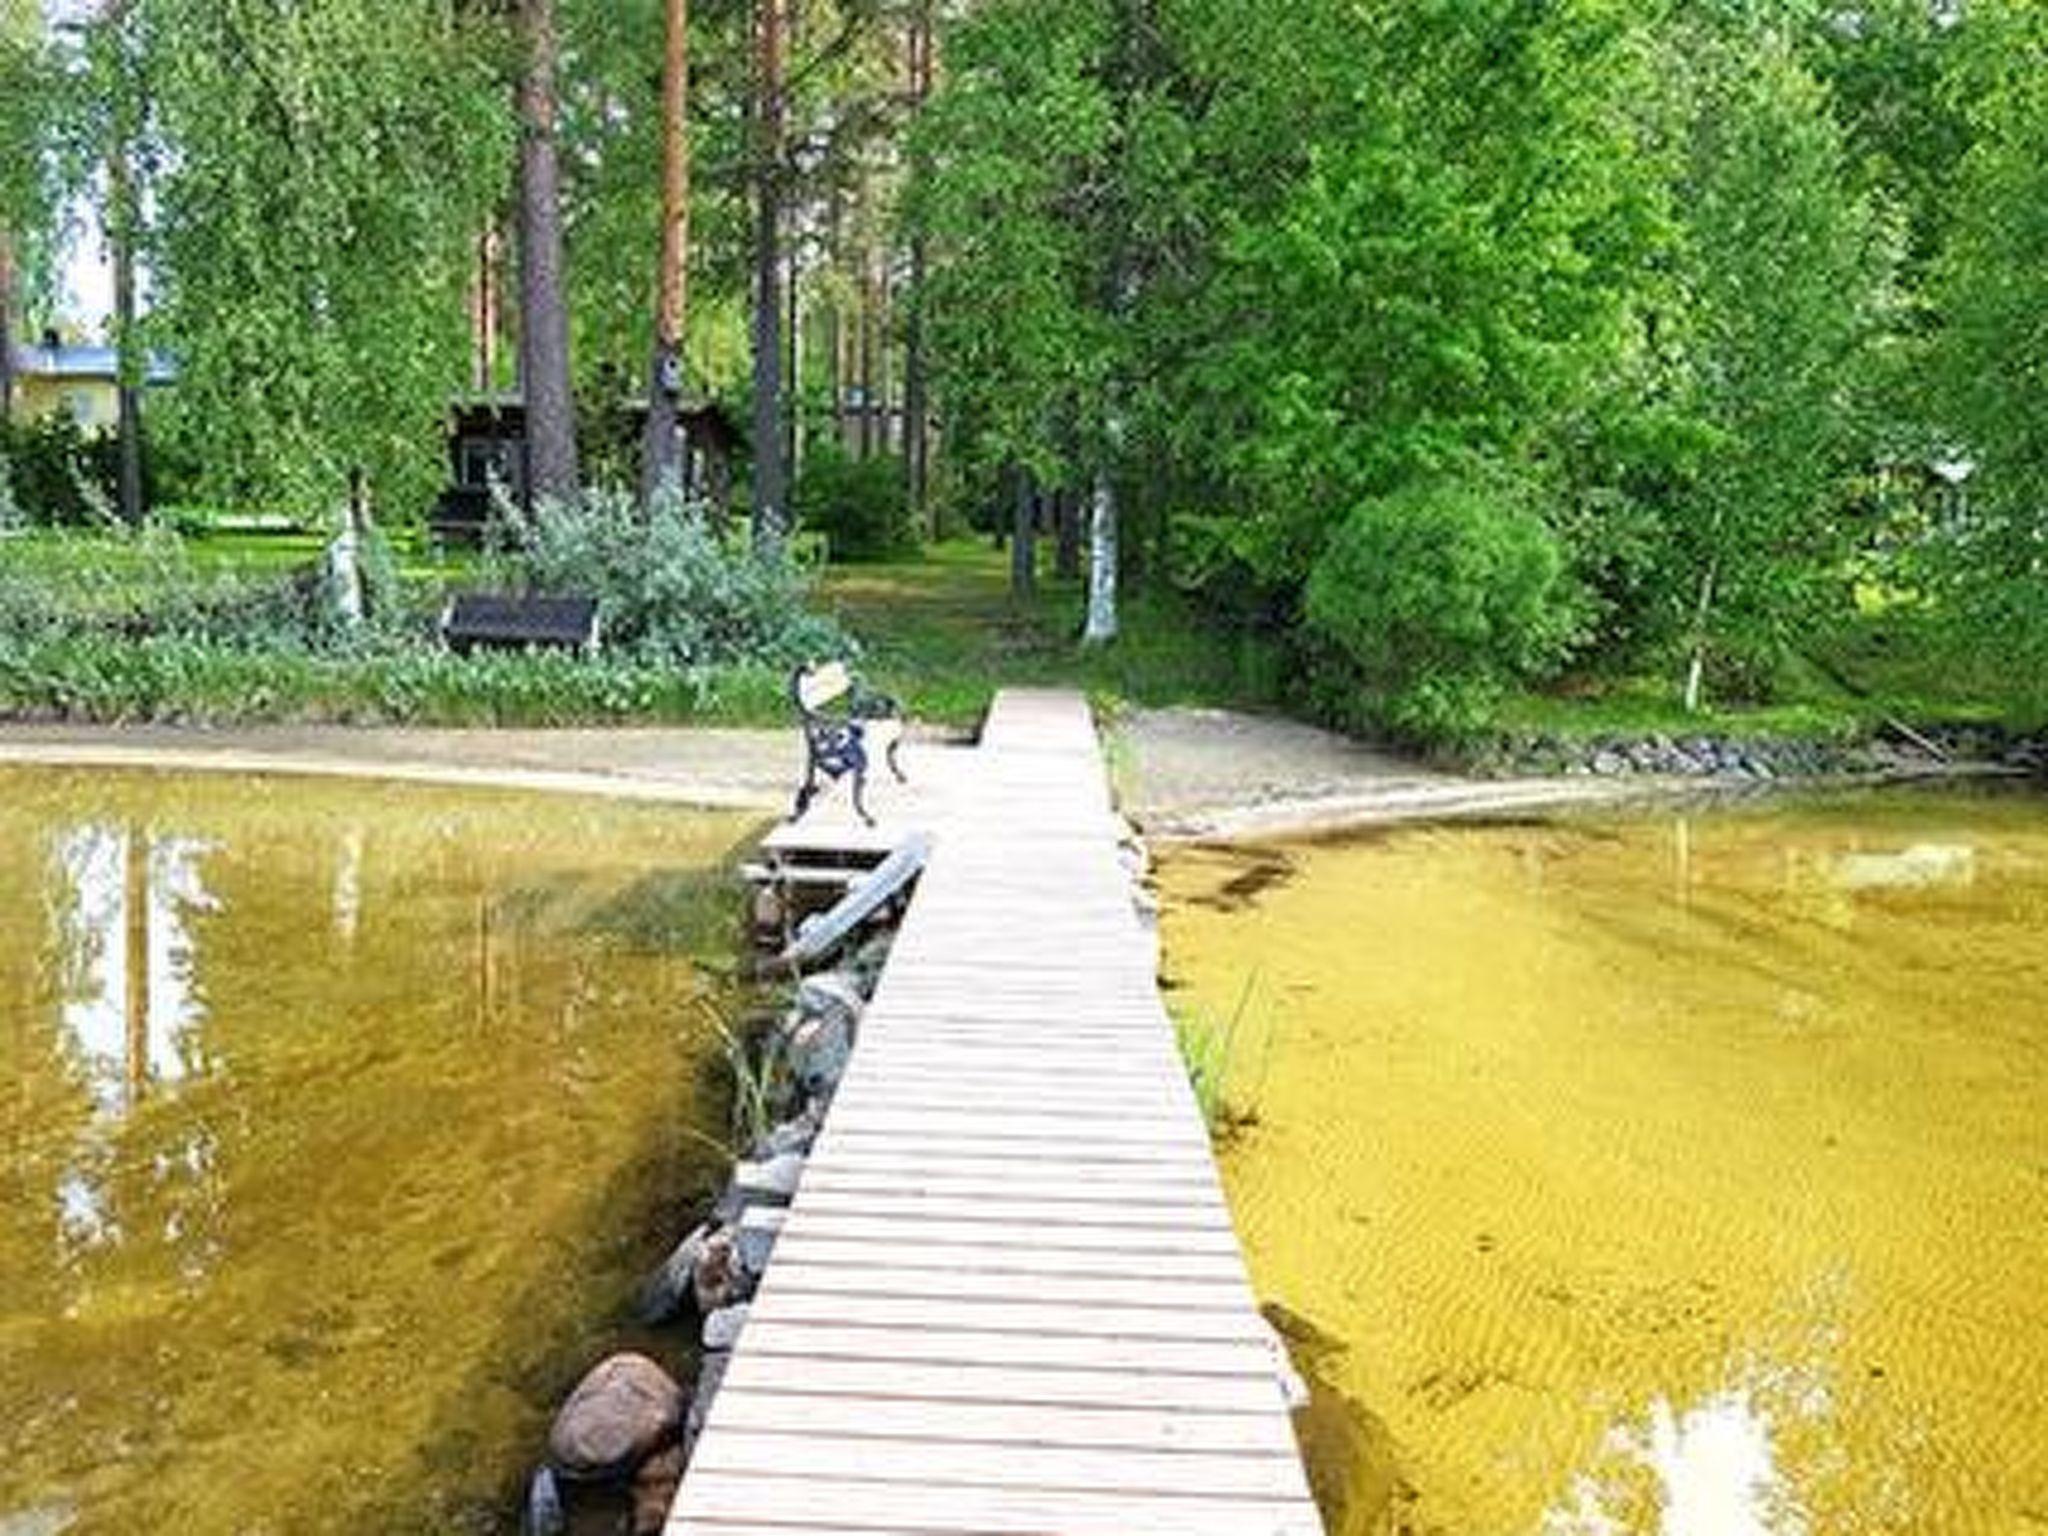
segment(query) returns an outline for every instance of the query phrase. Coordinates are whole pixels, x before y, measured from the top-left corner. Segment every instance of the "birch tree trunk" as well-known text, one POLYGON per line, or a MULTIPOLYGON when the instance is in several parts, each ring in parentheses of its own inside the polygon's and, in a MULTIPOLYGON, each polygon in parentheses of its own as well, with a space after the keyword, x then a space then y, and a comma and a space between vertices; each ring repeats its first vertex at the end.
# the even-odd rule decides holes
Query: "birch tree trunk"
POLYGON ((521 274, 520 350, 521 380, 526 417, 528 488, 534 498, 571 499, 578 493, 579 481, 565 280, 558 149, 556 72, 559 46, 553 0, 521 0, 521 17, 527 55, 519 89, 521 129, 519 203, 521 274))
POLYGON ((649 502, 666 487, 682 487, 683 452, 677 436, 678 404, 684 386, 683 349, 686 334, 690 237, 690 144, 688 118, 689 0, 666 0, 661 101, 662 127, 662 228, 656 288, 655 330, 648 385, 648 412, 643 446, 642 495, 649 502))
POLYGON ((1711 613, 1718 578, 1718 559, 1710 562, 1703 576, 1695 607, 1691 647, 1683 693, 1683 706, 1687 713, 1696 713, 1700 707, 1704 664, 1711 613))
POLYGON ((1097 467, 1091 487, 1089 505, 1089 550, 1088 597, 1083 642, 1087 644, 1106 644, 1117 638, 1118 511, 1114 487, 1107 467, 1097 467))

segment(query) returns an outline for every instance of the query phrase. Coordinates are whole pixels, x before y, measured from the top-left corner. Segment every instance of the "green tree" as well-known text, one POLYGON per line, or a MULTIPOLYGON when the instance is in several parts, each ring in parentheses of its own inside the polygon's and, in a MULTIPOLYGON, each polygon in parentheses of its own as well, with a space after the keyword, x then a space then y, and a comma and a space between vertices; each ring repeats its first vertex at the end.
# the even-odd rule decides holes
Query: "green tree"
POLYGON ((13 401, 13 352, 16 322, 33 275, 42 267, 53 220, 50 129, 55 84, 44 42, 41 14, 35 0, 0 0, 0 423, 9 420, 13 401))
POLYGON ((1856 362, 1879 317, 1890 255, 1866 197, 1854 187, 1829 99, 1780 26, 1739 23, 1678 28, 1671 60, 1687 102, 1684 163, 1676 195, 1685 228, 1677 262, 1681 301, 1664 341, 1663 383, 1693 426, 1691 462, 1659 533, 1669 611, 1683 635, 1686 707, 1698 707, 1710 658, 1758 680, 1817 614, 1847 593, 1840 488, 1862 449, 1852 384, 1856 362))
MULTIPOLYGON (((1637 6, 1570 0, 1561 5, 1392 5, 1361 18, 1354 7, 1309 3, 1291 37, 1234 56, 1221 41, 1202 44, 1225 78, 1196 126, 1194 161, 1222 167, 1214 272, 1188 306, 1177 361, 1164 361, 1181 450, 1207 465, 1205 502, 1224 511, 1183 520, 1184 554, 1217 582, 1272 592, 1289 604, 1340 517, 1362 500, 1490 462, 1537 474, 1558 424, 1612 385, 1631 344, 1637 297, 1664 236, 1661 167, 1645 142, 1635 102, 1655 94, 1651 35, 1637 6)), ((1216 25, 1242 35, 1255 6, 1232 0, 1216 8, 1216 25)))
POLYGON ((499 199, 512 152, 503 37, 493 24, 432 0, 325 0, 282 8, 249 0, 141 0, 139 14, 153 106, 153 228, 145 238, 157 300, 149 327, 180 363, 174 420, 209 495, 224 503, 304 514, 337 504, 358 466, 387 504, 416 508, 439 476, 439 429, 449 392, 464 376, 463 296, 473 234, 499 199))
POLYGON ((1979 631, 2029 643, 2037 657, 2048 653, 2048 391, 2048 12, 2019 0, 1985 5, 1973 22, 1980 29, 1958 81, 1969 104, 1973 143, 1964 161, 1952 238, 1939 266, 1935 296, 1945 323, 1934 349, 1934 377, 1956 450, 1976 461, 1967 515, 1948 531, 1936 563, 1979 631))

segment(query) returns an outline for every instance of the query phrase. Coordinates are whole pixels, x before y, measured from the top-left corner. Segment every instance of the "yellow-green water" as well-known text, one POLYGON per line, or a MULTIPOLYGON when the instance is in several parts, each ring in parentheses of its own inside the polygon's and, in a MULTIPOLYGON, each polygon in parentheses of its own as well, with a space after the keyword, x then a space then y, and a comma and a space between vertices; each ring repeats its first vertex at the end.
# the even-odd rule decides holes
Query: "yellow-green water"
POLYGON ((516 1529, 516 1483, 536 1452, 552 1404, 591 1360, 626 1337, 618 1320, 633 1281, 715 1174, 722 1107, 706 1004, 718 985, 698 960, 728 954, 734 902, 718 868, 745 828, 733 818, 572 799, 284 780, 0 771, 0 1533, 164 1533, 479 1532, 516 1529))
POLYGON ((1224 1148, 1223 1171, 1258 1286, 1316 1381, 1305 1433, 1334 1531, 1713 1536, 2048 1532, 2048 802, 2016 796, 1893 795, 1694 815, 1386 834, 1358 841, 1180 854, 1166 863, 1168 963, 1183 1013, 1236 1024, 1230 1096, 1254 1118, 1224 1148))

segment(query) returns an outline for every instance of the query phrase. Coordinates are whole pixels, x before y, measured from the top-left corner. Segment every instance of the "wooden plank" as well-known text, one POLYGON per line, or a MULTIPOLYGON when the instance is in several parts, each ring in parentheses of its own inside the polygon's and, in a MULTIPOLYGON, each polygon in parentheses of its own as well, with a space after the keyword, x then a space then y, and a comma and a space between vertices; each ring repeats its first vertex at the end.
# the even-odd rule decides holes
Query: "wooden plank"
POLYGON ((1000 1301, 1023 1297, 1036 1301, 1106 1309, 1251 1311, 1254 1301, 1242 1278, 1134 1278, 1126 1274, 1098 1275, 1051 1274, 891 1264, 888 1255, 863 1254, 857 1262, 820 1263, 813 1248, 778 1251, 774 1259, 774 1293, 779 1297, 794 1295, 881 1297, 909 1299, 1000 1301))
POLYGON ((1032 1224, 1044 1230, 1048 1239, 1078 1227, 1130 1233, 1161 1229, 1178 1232, 1231 1231, 1228 1215, 1218 1204, 1093 1203, 1084 1199, 1035 1196, 1027 1192, 1014 1196, 964 1196, 908 1189, 892 1194, 850 1192, 824 1185, 812 1189, 807 1182, 800 1194, 804 1210, 864 1215, 914 1222, 930 1219, 951 1221, 962 1226, 1032 1224))
MULTIPOLYGON (((1056 1152, 1027 1160, 1020 1169, 1016 1158, 986 1153, 965 1153, 944 1159, 944 1169, 961 1173, 999 1174, 1008 1170, 1025 1177, 1056 1178, 1078 1183, 1100 1178, 1141 1178, 1158 1184, 1174 1184, 1212 1191, 1221 1188, 1213 1170, 1192 1157, 1168 1162, 1127 1163, 1090 1156, 1084 1150, 1064 1154, 1056 1152)), ((828 1156, 813 1159, 812 1167, 853 1174, 865 1174, 912 1180, 931 1170, 934 1161, 921 1150, 838 1140, 828 1156)))
MULTIPOLYGON (((1056 1112, 1036 1113, 1023 1110, 983 1114, 967 1111, 895 1112, 882 1108, 870 1110, 854 1099, 835 1100, 833 1116, 843 1130, 858 1128, 896 1136, 913 1145, 923 1135, 967 1134, 990 1140, 1035 1141, 1070 1147, 1077 1139, 1072 1119, 1056 1112)), ((1123 1142, 1162 1146, 1191 1145, 1206 1149, 1206 1137, 1198 1122, 1184 1116, 1129 1117, 1121 1125, 1101 1127, 1092 1133, 1089 1140, 1105 1144, 1123 1142)))
MULTIPOLYGON (((1020 1164, 1060 1161, 1072 1152, 1073 1144, 980 1137, 969 1133, 930 1137, 920 1144, 920 1150, 933 1160, 974 1156, 1020 1164)), ((1092 1158, 1105 1164, 1148 1165, 1200 1168, 1199 1150, 1182 1144, 1170 1147, 1152 1143, 1103 1143, 1092 1144, 1087 1150, 1092 1158)), ((869 1132, 855 1127, 832 1124, 829 1119, 819 1142, 819 1156, 834 1155, 847 1144, 870 1150, 903 1148, 903 1139, 893 1131, 869 1132)))
MULTIPOLYGON (((1122 1375, 1111 1371, 957 1361, 938 1364, 913 1360, 771 1354, 754 1350, 743 1341, 732 1357, 720 1396, 731 1390, 776 1390, 849 1396, 867 1400, 1149 1409, 1187 1413, 1272 1413, 1284 1420, 1279 1389, 1274 1382, 1253 1377, 1157 1371, 1122 1375)), ((715 1404, 709 1430, 722 1429, 715 1404)))
POLYGON ((1244 1267, 1236 1252, 1145 1251, 1064 1247, 998 1247, 986 1243, 921 1241, 905 1245, 899 1236, 866 1236, 822 1220, 807 1220, 801 1229, 778 1239, 774 1262, 813 1269, 845 1268, 857 1276, 874 1271, 915 1267, 918 1271, 969 1280, 983 1274, 1045 1281, 1107 1279, 1142 1285, 1187 1280, 1245 1288, 1244 1267))
POLYGON ((1136 1206, 1198 1210, 1206 1215, 1222 1215, 1224 1205, 1219 1188, 1184 1179, 1146 1177, 1141 1169, 1124 1176, 1084 1180, 1036 1170, 958 1171, 942 1166, 911 1173, 842 1167, 834 1160, 820 1160, 805 1172, 803 1188, 807 1194, 889 1195, 894 1192, 951 1200, 1048 1202, 1081 1207, 1105 1206, 1120 1209, 1136 1206))
POLYGON ((1300 1536, 1320 1536, 1313 1510, 1285 1500, 1156 1495, 1141 1497, 1084 1489, 1021 1490, 967 1485, 936 1485, 804 1476, 800 1471, 771 1475, 708 1471, 685 1478, 671 1529, 683 1533, 716 1531, 719 1536, 787 1536, 792 1529, 858 1533, 909 1531, 925 1536, 971 1533, 976 1536, 1300 1536))
POLYGON ((848 1323, 783 1321, 753 1315, 744 1327, 746 1353, 804 1359, 863 1359, 902 1363, 1057 1368, 1125 1377, 1158 1374, 1238 1377, 1264 1384, 1277 1395, 1275 1362, 1262 1341, 1104 1336, 1087 1333, 1010 1334, 999 1330, 859 1325, 848 1323))
POLYGON ((1024 1334, 1037 1344, 1063 1339, 1105 1340, 1119 1345, 1149 1342, 1194 1344, 1231 1343, 1258 1346, 1262 1367, 1270 1365, 1269 1335, 1241 1296, 1222 1306, 1118 1306, 999 1297, 930 1297, 816 1291, 773 1283, 765 1284, 751 1306, 747 1330, 775 1323, 837 1328, 912 1329, 925 1336, 943 1332, 1024 1334))
POLYGON ((1292 1455, 1060 1444, 1048 1447, 1016 1442, 995 1444, 947 1438, 901 1440, 863 1431, 830 1432, 812 1424, 798 1431, 733 1427, 705 1446, 695 1459, 700 1471, 775 1474, 797 1466, 806 1477, 890 1480, 912 1484, 1034 1489, 1065 1487, 1115 1489, 1124 1494, 1154 1493, 1176 1498, 1198 1495, 1284 1499, 1294 1492, 1300 1475, 1292 1455))
POLYGON ((758 1390, 740 1391, 728 1384, 720 1403, 723 1427, 784 1432, 798 1424, 828 1435, 868 1435, 933 1442, 969 1441, 1025 1447, 1077 1445, 1100 1449, 1126 1448, 1143 1451, 1181 1451, 1295 1457, 1295 1442, 1284 1421, 1268 1413, 1188 1413, 1162 1409, 1069 1405, 1055 1407, 985 1402, 936 1402, 758 1390))
POLYGON ((873 1241, 898 1250, 952 1245, 977 1248, 990 1253, 1170 1255, 1216 1255, 1239 1259, 1234 1232, 1226 1228, 1157 1228, 1063 1224, 1055 1229, 1025 1218, 965 1222, 927 1215, 910 1228, 899 1214, 877 1214, 857 1205, 849 1211, 823 1208, 800 1198, 801 1213, 786 1229, 785 1243, 813 1235, 873 1241))

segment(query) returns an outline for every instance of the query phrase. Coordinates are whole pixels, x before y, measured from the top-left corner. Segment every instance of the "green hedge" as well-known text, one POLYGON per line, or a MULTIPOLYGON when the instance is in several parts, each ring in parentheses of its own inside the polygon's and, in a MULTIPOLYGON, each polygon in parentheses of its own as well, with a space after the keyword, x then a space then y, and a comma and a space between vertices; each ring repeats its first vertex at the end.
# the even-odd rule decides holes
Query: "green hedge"
POLYGON ((560 655, 490 655, 467 658, 421 649, 318 653, 292 648, 248 649, 170 635, 137 641, 98 637, 0 637, 0 717, 38 720, 207 723, 306 722, 532 726, 710 720, 733 724, 781 722, 787 712, 781 671, 759 666, 673 668, 560 655))

